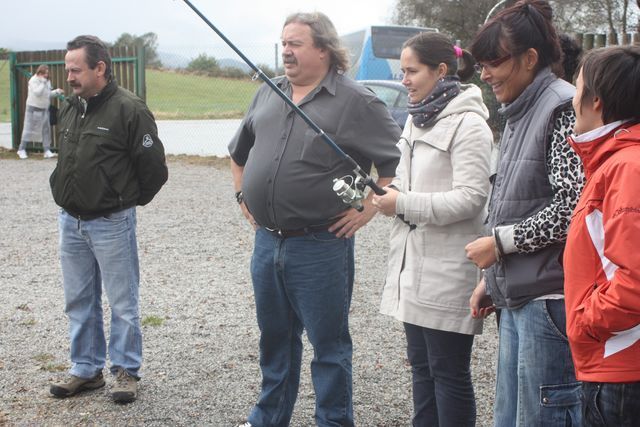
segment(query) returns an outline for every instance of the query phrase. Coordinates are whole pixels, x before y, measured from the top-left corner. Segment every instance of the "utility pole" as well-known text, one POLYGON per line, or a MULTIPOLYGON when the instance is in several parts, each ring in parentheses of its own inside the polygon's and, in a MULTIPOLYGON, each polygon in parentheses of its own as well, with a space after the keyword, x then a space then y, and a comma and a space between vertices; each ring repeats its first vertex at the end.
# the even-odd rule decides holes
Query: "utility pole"
POLYGON ((275 43, 275 61, 274 75, 276 75, 277 76, 279 72, 278 73, 279 65, 279 55, 278 50, 279 44, 277 43, 275 43))

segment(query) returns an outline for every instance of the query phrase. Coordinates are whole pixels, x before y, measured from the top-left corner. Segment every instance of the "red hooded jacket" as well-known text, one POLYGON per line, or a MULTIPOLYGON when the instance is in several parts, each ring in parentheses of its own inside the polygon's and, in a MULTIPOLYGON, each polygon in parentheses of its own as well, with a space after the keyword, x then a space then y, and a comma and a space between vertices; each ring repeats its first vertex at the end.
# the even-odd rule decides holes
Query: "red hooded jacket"
POLYGON ((640 123, 627 122, 616 127, 602 128, 601 136, 589 141, 578 142, 570 137, 570 142, 583 161, 587 182, 572 217, 564 255, 565 287, 565 299, 567 319, 567 331, 578 380, 593 382, 640 382, 640 123))

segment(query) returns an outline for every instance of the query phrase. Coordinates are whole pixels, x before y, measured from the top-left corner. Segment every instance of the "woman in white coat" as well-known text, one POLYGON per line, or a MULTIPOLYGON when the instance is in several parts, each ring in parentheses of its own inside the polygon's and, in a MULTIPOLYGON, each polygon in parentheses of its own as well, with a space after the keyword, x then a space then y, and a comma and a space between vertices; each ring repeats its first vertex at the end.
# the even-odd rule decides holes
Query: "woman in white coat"
POLYGON ((382 214, 396 217, 392 226, 388 270, 382 297, 381 312, 404 322, 407 341, 407 352, 413 375, 414 426, 475 426, 476 410, 470 371, 470 360, 474 334, 482 332, 482 320, 472 318, 468 308, 469 299, 478 280, 478 269, 466 258, 464 248, 468 241, 481 234, 489 185, 489 166, 493 134, 485 121, 489 115, 479 88, 475 85, 459 83, 473 76, 475 62, 470 53, 452 44, 449 38, 439 33, 422 33, 411 38, 404 44, 401 56, 403 83, 409 91, 409 117, 398 145, 402 154, 395 178, 384 196, 374 196, 373 203, 382 214))
POLYGON ((42 142, 44 154, 44 158, 52 158, 57 155, 50 150, 51 140, 51 131, 49 114, 49 107, 52 97, 59 95, 63 93, 62 89, 57 89, 53 90, 49 78, 49 70, 48 66, 43 64, 38 67, 35 74, 30 78, 28 85, 28 92, 25 111, 25 116, 21 141, 17 154, 22 159, 27 159, 26 146, 28 142, 42 142))

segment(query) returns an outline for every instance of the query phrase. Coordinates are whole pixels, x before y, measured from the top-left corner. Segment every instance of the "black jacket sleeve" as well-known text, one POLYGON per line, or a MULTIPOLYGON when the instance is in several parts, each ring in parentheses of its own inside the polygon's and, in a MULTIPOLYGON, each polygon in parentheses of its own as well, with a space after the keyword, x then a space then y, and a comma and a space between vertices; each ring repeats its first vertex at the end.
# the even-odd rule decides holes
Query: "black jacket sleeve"
POLYGON ((163 145, 158 136, 157 131, 157 127, 153 116, 144 103, 140 100, 140 104, 131 118, 129 133, 131 139, 130 144, 131 148, 139 184, 140 194, 137 205, 145 205, 149 203, 159 191, 168 178, 168 172, 163 145))

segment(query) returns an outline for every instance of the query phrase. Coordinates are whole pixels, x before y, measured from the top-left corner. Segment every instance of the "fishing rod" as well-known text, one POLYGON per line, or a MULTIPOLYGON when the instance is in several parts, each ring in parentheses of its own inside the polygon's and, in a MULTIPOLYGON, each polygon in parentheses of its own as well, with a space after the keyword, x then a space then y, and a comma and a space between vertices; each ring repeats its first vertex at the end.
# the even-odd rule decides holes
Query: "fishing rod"
POLYGON ((215 25, 188 0, 183 0, 228 46, 236 52, 249 67, 255 71, 254 79, 259 78, 263 81, 315 131, 322 139, 326 143, 344 160, 352 167, 355 177, 348 176, 334 179, 333 191, 346 203, 360 211, 363 209, 362 202, 364 198, 364 186, 369 186, 375 194, 382 195, 386 193, 383 189, 379 187, 367 173, 361 169, 357 162, 347 154, 317 125, 309 118, 303 110, 299 107, 258 67, 235 46, 215 25), (350 181, 344 180, 351 177, 350 181))

